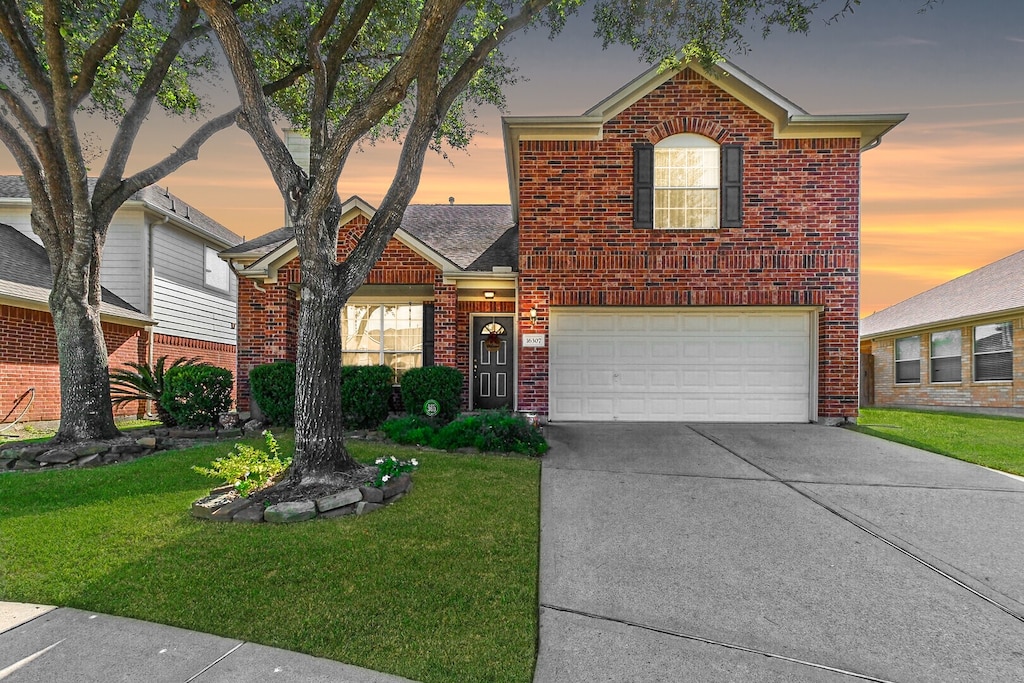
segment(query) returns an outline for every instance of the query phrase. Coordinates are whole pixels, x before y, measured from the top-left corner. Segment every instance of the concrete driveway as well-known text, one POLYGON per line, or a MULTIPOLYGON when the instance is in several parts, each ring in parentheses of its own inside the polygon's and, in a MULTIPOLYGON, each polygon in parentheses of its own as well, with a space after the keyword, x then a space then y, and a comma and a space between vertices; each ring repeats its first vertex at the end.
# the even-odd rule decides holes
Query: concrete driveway
POLYGON ((1024 681, 1024 482, 976 466, 836 428, 807 425, 616 424, 552 424, 546 431, 553 448, 543 464, 541 513, 540 648, 536 683, 586 681, 1024 681))

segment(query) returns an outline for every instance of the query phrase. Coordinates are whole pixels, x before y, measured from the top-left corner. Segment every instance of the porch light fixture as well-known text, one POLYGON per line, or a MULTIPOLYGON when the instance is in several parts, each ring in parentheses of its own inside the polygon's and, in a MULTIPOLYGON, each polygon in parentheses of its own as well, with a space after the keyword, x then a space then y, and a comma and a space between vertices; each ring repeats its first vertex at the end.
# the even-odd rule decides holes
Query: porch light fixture
POLYGON ((483 294, 484 298, 488 300, 494 299, 495 295, 495 291, 487 290, 483 292, 483 294))
POLYGON ((538 314, 536 307, 532 307, 530 310, 529 316, 530 315, 531 322, 536 322, 538 314))

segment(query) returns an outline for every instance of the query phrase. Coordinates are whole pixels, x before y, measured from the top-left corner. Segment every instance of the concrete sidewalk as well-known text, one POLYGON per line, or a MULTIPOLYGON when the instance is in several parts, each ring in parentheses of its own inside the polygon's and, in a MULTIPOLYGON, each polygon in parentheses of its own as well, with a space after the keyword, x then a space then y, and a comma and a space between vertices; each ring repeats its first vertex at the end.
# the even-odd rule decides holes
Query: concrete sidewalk
POLYGON ((272 681, 276 683, 396 683, 408 680, 312 656, 147 622, 63 608, 0 602, 0 679, 3 683, 108 682, 114 681, 158 683, 228 683, 272 681))
POLYGON ((541 514, 540 645, 536 683, 586 681, 1024 681, 1024 482, 982 468, 841 429, 804 425, 736 425, 568 424, 548 426, 552 448, 543 465, 541 514))

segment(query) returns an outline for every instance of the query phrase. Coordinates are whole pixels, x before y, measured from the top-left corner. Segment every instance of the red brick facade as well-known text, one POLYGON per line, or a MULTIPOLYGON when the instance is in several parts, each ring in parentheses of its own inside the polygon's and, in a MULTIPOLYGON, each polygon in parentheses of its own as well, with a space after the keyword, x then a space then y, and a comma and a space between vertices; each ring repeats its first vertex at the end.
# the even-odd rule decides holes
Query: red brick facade
MULTIPOLYGON (((0 424, 18 419, 31 398, 31 406, 19 420, 24 421, 56 420, 60 418, 60 382, 56 338, 50 313, 0 304, 0 424)), ((105 321, 102 326, 109 354, 110 368, 116 368, 128 362, 142 362, 146 360, 147 334, 144 329, 105 321)), ((116 417, 130 417, 138 414, 140 406, 126 403, 115 410, 116 417)))
MULTIPOLYGON (((944 326, 929 330, 869 340, 874 366, 874 406, 885 407, 899 406, 904 407, 927 406, 935 407, 1024 410, 1024 332, 1024 318, 1011 319, 1014 330, 1013 349, 1013 379, 998 381, 974 381, 972 341, 974 332, 973 326, 955 327, 944 326), (961 382, 938 383, 931 381, 930 354, 930 332, 946 331, 952 329, 961 329, 961 382), (896 338, 919 336, 921 345, 920 360, 920 383, 896 384, 894 354, 896 338)), ((1008 318, 999 318, 986 322, 1005 322, 1008 318)))
MULTIPOLYGON (((516 315, 516 339, 530 333, 548 334, 551 307, 721 306, 798 307, 817 310, 817 414, 824 418, 855 418, 858 407, 858 271, 861 132, 844 137, 777 139, 777 124, 727 92, 720 84, 687 68, 605 121, 600 136, 557 140, 547 128, 535 138, 517 137, 514 196, 517 200, 519 252, 516 300, 480 301, 479 293, 461 300, 459 279, 394 239, 366 283, 433 285, 435 362, 470 373, 470 314, 492 312, 516 315), (707 230, 658 230, 633 228, 633 146, 686 132, 701 134, 719 143, 743 146, 742 227, 707 230)), ((295 260, 277 270, 277 281, 259 285, 242 279, 239 297, 239 406, 244 409, 248 401, 247 373, 255 364, 294 358, 297 303, 294 286, 299 277, 295 260)), ((548 413, 549 348, 521 347, 517 349, 518 374, 514 409, 548 413)), ((361 215, 342 227, 338 251, 340 259, 349 253, 367 219, 361 215)))
MULTIPOLYGON (((858 408, 858 324, 859 138, 775 140, 772 123, 723 91, 718 85, 687 69, 606 123, 599 141, 524 141, 520 143, 519 225, 520 253, 520 310, 538 309, 538 325, 521 322, 522 332, 545 332, 550 306, 820 306, 818 341, 818 414, 829 418, 854 417, 858 408), (700 133, 722 143, 743 144, 743 227, 711 230, 634 230, 632 144, 651 142, 682 132, 700 133)), ((548 396, 548 348, 520 349, 520 409, 546 413, 548 396)))

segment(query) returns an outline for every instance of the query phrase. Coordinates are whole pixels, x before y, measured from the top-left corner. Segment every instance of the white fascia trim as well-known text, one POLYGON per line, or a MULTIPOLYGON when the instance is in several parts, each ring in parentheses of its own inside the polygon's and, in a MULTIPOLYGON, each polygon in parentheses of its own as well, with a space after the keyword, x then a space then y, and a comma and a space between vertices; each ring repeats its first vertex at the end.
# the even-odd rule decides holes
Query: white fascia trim
POLYGON ((476 287, 483 288, 508 286, 510 283, 514 285, 518 280, 518 273, 514 272, 508 273, 495 273, 483 271, 444 271, 443 276, 443 284, 448 285, 454 284, 464 287, 476 287))
POLYGON ((218 246, 222 249, 238 245, 223 240, 182 216, 143 200, 128 200, 121 207, 136 208, 141 208, 149 214, 158 216, 165 221, 173 226, 218 246))
POLYGON ((860 340, 879 340, 887 338, 921 334, 936 331, 943 331, 965 327, 998 322, 1024 317, 1024 308, 1015 308, 945 320, 936 321, 887 330, 874 333, 860 335, 860 340))

